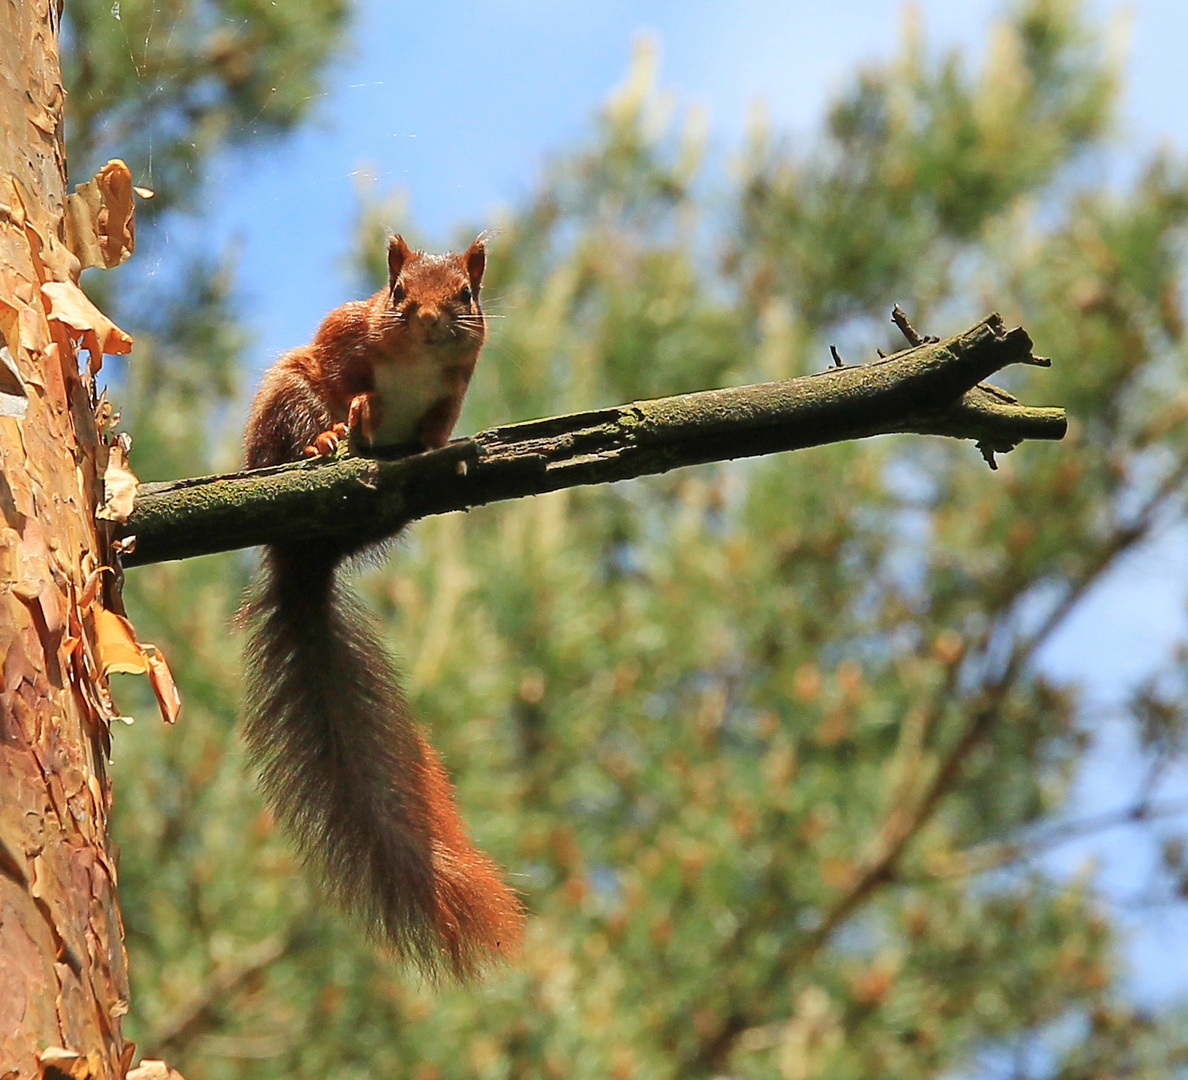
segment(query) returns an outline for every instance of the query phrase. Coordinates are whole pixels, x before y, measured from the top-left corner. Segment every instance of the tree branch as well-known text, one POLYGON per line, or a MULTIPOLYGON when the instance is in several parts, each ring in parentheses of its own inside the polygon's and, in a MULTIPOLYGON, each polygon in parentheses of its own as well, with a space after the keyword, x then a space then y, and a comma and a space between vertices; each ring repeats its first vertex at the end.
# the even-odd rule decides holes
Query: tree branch
POLYGON ((1026 407, 998 388, 978 385, 989 375, 1012 363, 1048 365, 1031 353, 1032 341, 1021 327, 1008 331, 995 314, 964 333, 942 341, 928 341, 865 366, 838 366, 816 374, 780 382, 702 392, 494 428, 436 450, 395 459, 349 456, 292 463, 249 472, 141 486, 136 510, 119 535, 137 539, 122 561, 133 566, 300 537, 310 540, 361 543, 382 539, 416 518, 578 485, 611 482, 701 463, 760 455, 887 433, 933 434, 975 440, 993 468, 993 453, 1007 452, 1024 439, 1061 439, 1068 425, 1063 409, 1026 407))

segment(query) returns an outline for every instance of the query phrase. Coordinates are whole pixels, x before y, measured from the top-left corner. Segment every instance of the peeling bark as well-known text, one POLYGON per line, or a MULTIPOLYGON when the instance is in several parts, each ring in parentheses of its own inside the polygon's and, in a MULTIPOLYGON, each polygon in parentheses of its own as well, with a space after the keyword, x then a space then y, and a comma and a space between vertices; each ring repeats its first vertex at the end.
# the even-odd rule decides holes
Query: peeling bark
POLYGON ((94 627, 105 547, 94 517, 108 447, 96 418, 90 373, 79 374, 76 330, 51 316, 53 288, 77 294, 78 260, 66 245, 61 89, 57 45, 61 4, 53 0, 21 0, 0 5, 0 336, 0 698, 0 1076, 112 1079, 124 1076, 133 1048, 120 1036, 128 989, 121 917, 115 900, 116 862, 106 834, 111 789, 105 771, 112 708, 94 627))

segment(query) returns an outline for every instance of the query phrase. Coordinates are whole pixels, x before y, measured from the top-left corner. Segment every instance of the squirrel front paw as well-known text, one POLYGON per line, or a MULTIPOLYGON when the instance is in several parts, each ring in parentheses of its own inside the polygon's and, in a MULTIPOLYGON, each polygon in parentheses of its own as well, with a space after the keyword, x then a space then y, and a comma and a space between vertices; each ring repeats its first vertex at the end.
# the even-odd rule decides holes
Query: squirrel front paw
POLYGON ((311 444, 306 445, 302 451, 303 457, 310 457, 329 456, 335 453, 339 444, 347 435, 347 427, 345 423, 338 422, 328 429, 318 434, 311 444))
POLYGON ((359 393, 351 400, 348 413, 347 427, 351 440, 352 448, 374 446, 375 438, 381 419, 380 400, 374 392, 359 393))

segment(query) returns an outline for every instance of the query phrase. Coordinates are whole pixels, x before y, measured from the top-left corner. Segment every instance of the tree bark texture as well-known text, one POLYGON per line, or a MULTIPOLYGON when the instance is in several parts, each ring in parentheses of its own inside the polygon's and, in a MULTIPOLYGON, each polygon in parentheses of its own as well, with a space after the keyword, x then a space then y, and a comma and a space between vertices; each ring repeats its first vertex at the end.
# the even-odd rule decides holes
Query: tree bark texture
POLYGON ((121 919, 115 899, 116 870, 106 831, 111 789, 105 772, 111 707, 99 653, 103 541, 94 522, 107 446, 99 431, 91 391, 98 354, 80 375, 76 341, 86 336, 87 306, 75 283, 80 263, 66 244, 62 102, 57 42, 61 0, 8 0, 0 4, 0 358, 0 1078, 68 1077, 101 1080, 124 1076, 131 1050, 119 1031, 128 991, 121 919))

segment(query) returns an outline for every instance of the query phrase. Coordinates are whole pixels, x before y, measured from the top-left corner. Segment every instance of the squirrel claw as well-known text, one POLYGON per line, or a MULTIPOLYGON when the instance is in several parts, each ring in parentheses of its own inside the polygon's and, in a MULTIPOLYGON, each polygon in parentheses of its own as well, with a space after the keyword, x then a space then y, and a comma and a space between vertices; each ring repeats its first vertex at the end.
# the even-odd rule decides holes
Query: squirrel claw
POLYGON ((311 444, 305 446, 302 451, 304 457, 330 456, 336 451, 341 440, 347 436, 347 429, 345 423, 337 422, 329 429, 318 434, 311 444))

